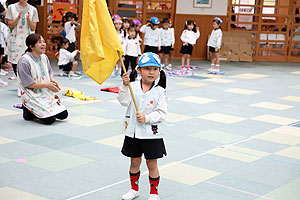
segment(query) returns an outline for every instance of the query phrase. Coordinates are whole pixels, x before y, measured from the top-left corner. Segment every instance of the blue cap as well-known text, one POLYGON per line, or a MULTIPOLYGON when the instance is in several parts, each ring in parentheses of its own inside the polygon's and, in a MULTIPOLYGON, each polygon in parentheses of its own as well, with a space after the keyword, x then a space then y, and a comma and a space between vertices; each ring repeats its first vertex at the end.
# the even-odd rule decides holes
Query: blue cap
POLYGON ((151 17, 150 22, 153 24, 158 25, 160 22, 158 18, 156 17, 151 17))
POLYGON ((143 67, 152 66, 161 68, 161 61, 158 55, 154 53, 150 52, 148 52, 143 54, 142 54, 140 59, 139 60, 138 66, 141 67, 143 67))
POLYGON ((222 20, 218 17, 215 17, 214 20, 218 20, 220 23, 221 24, 222 24, 222 20))

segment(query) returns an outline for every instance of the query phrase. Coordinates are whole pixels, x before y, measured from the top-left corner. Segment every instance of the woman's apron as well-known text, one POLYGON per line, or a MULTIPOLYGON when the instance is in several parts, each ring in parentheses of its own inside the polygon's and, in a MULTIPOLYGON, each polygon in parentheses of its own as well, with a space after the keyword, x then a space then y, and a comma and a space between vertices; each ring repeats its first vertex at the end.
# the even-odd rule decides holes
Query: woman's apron
MULTIPOLYGON (((13 64, 17 64, 17 63, 24 53, 27 48, 25 41, 27 36, 34 32, 35 31, 31 31, 30 27, 25 17, 28 12, 29 12, 30 16, 29 16, 32 21, 33 17, 33 14, 34 10, 32 6, 28 4, 27 3, 27 8, 23 9, 22 15, 16 26, 11 30, 8 36, 8 45, 8 61, 12 63, 13 64)), ((15 19, 18 17, 20 10, 17 10, 17 3, 16 3, 12 5, 12 10, 11 8, 13 19, 15 19)))
MULTIPOLYGON (((55 97, 55 93, 48 89, 47 88, 35 89, 24 88, 21 82, 19 74, 18 79, 19 87, 21 91, 21 97, 23 105, 32 113, 39 118, 45 118, 53 116, 62 112, 67 109, 62 105, 61 105, 55 97)), ((38 62, 33 59, 28 55, 26 54, 22 56, 30 62, 32 78, 38 83, 50 83, 50 78, 47 65, 47 58, 45 54, 41 54, 41 60, 38 62)))

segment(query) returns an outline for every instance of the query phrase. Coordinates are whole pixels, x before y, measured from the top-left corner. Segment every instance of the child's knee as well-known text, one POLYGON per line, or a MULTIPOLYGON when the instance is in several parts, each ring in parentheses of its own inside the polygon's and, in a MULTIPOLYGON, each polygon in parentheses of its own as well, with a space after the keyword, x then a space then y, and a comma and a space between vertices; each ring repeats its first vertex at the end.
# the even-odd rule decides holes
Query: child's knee
POLYGON ((73 61, 73 65, 76 66, 78 65, 78 62, 77 61, 73 61))

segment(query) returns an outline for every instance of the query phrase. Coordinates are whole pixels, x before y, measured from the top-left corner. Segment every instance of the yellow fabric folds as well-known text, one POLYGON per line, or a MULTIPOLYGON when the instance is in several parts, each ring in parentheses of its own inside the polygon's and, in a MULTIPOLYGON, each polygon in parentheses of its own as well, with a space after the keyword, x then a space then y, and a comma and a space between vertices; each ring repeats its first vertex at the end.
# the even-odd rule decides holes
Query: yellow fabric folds
POLYGON ((80 100, 97 100, 98 98, 85 95, 83 92, 71 89, 68 89, 64 95, 67 96, 73 97, 80 100))
POLYGON ((121 45, 110 15, 108 11, 107 5, 105 0, 84 0, 82 19, 81 36, 80 44, 81 48, 81 57, 84 73, 90 77, 95 81, 101 85, 111 74, 119 58, 117 52, 119 50, 122 56, 123 52, 121 45))

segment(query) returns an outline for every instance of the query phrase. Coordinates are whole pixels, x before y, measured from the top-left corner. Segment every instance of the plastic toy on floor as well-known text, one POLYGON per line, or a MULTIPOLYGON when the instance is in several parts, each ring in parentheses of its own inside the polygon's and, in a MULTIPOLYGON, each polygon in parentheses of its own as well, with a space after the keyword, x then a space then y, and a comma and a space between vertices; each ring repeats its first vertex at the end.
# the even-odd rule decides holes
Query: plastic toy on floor
POLYGON ((68 96, 81 100, 95 100, 99 99, 97 97, 93 97, 85 95, 83 92, 77 90, 69 89, 68 89, 64 95, 64 96, 68 96))
POLYGON ((104 91, 114 93, 118 93, 120 89, 119 87, 112 87, 114 88, 111 87, 109 88, 102 88, 101 91, 104 91))
POLYGON ((13 107, 15 108, 22 109, 22 104, 14 104, 13 107))
POLYGON ((215 71, 211 71, 207 73, 209 74, 220 75, 224 75, 226 73, 224 72, 218 71, 220 72, 215 71))

